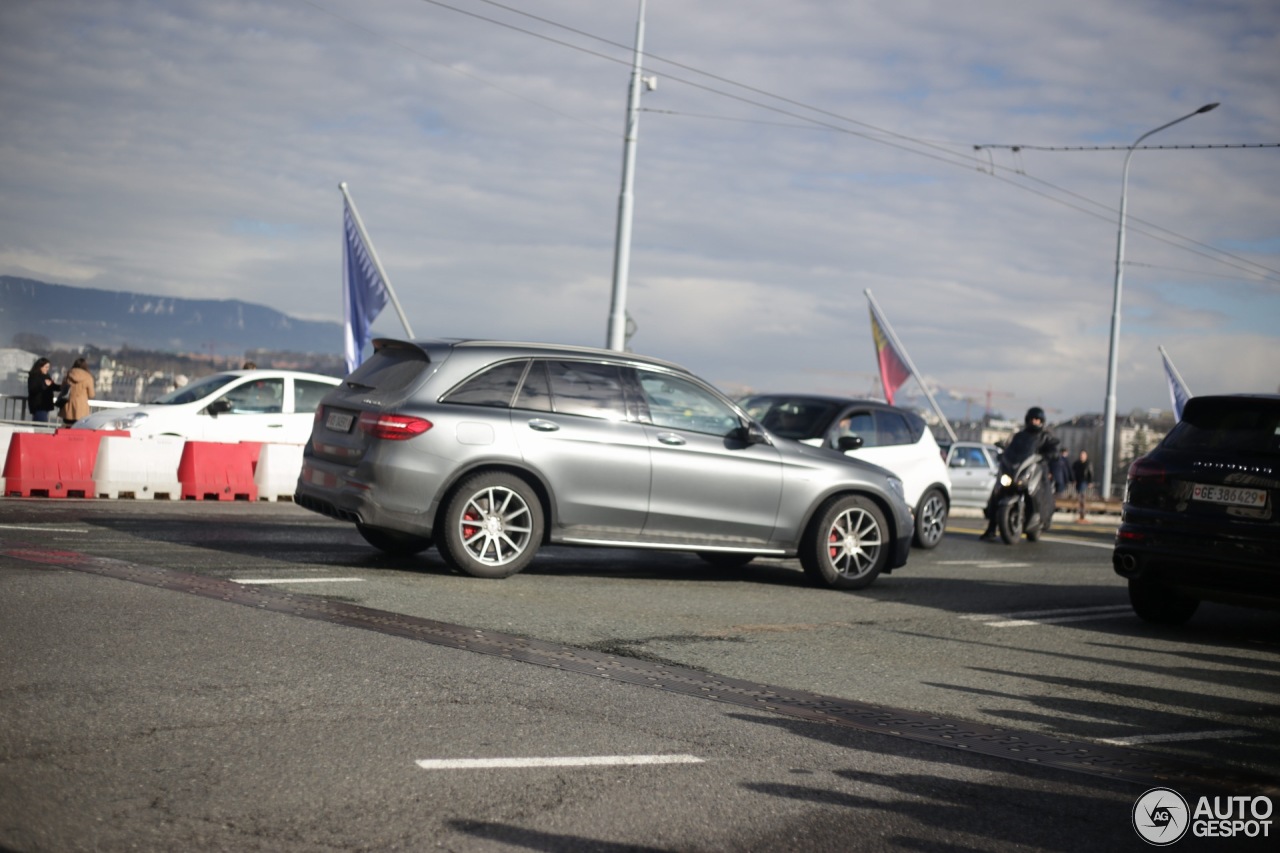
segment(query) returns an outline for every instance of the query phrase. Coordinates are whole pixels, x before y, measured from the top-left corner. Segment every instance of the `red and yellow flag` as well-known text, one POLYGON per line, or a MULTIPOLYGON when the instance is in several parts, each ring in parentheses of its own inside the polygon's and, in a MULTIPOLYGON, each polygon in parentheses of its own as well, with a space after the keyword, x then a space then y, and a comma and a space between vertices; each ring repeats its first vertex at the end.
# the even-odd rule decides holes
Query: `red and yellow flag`
POLYGON ((897 350, 884 329, 885 324, 879 318, 874 304, 870 304, 871 327, 885 399, 890 404, 894 404, 894 395, 897 390, 912 374, 906 364, 906 360, 897 350))

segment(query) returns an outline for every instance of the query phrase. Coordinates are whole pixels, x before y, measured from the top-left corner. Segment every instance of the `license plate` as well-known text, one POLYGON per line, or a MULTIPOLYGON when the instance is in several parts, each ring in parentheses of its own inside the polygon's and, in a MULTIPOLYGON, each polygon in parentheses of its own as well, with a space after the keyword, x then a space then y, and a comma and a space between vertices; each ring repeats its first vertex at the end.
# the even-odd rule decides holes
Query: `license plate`
POLYGON ((1215 503, 1256 508, 1264 507, 1266 503, 1266 490, 1225 486, 1193 484, 1192 499, 1215 503))
POLYGON ((354 421, 354 417, 352 414, 336 411, 331 411, 327 413, 325 424, 327 429, 344 433, 349 432, 354 421))

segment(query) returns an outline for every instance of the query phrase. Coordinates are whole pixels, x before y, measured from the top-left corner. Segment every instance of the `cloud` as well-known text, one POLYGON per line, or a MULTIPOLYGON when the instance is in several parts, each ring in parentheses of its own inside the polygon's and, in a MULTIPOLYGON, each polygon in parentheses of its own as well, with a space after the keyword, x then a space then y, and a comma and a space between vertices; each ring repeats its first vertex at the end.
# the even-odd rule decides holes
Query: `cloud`
MULTIPOLYGON (((633 348, 686 363, 723 385, 868 392, 874 367, 863 289, 871 288, 922 372, 953 388, 987 388, 1072 413, 1102 409, 1123 151, 1139 134, 1214 100, 1223 106, 1155 136, 1163 144, 1280 142, 1280 9, 1267 0, 1193 0, 1175 5, 1108 0, 946 3, 648 2, 646 24, 646 71, 660 78, 639 116, 628 309, 638 325, 633 348), (1039 148, 1094 145, 1119 151, 1046 151, 1039 148)), ((452 3, 472 16, 418 0, 375 0, 371 3, 137 0, 105 7, 91 0, 14 0, 0 7, 0 157, 0 273, 162 295, 249 299, 307 320, 340 318, 341 181, 347 182, 416 333, 605 343, 635 4, 532 0, 519 6, 542 21, 475 0, 452 3)), ((1155 344, 1164 343, 1193 389, 1274 390, 1273 365, 1280 362, 1280 259, 1273 222, 1280 167, 1273 148, 1136 151, 1130 175, 1119 408, 1168 405, 1155 344)), ((398 332, 392 311, 376 327, 398 332)))

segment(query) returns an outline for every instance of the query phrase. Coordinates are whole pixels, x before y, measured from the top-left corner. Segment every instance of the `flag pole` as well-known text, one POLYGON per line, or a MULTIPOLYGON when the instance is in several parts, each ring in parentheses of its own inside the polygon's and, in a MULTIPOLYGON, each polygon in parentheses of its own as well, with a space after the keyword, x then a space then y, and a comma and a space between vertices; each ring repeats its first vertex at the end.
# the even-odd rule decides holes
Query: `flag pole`
POLYGON ((369 238, 355 204, 348 191, 346 182, 340 182, 339 187, 352 214, 352 218, 361 239, 376 269, 381 277, 391 301, 403 325, 408 338, 413 339, 414 335, 404 312, 393 289, 372 243, 369 238))
POLYGON ((945 416, 910 358, 909 354, 896 335, 883 312, 869 289, 863 290, 873 308, 884 331, 889 337, 894 347, 901 355, 912 375, 917 381, 952 442, 958 441, 957 437, 945 416))

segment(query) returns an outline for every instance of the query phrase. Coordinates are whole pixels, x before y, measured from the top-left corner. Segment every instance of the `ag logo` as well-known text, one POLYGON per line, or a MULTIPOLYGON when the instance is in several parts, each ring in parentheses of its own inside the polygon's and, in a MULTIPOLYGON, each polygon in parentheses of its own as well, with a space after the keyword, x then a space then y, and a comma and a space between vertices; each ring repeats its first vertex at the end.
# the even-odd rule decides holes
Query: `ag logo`
POLYGON ((1166 846, 1174 843, 1181 839, 1189 827, 1190 813, 1186 800, 1170 788, 1153 788, 1144 793, 1133 806, 1132 819, 1134 829, 1142 839, 1153 845, 1166 846))

